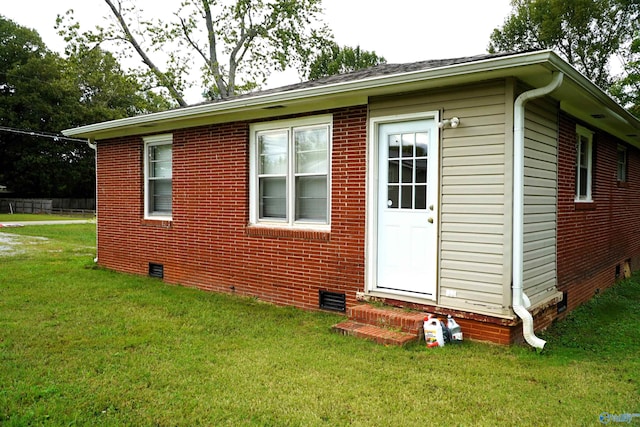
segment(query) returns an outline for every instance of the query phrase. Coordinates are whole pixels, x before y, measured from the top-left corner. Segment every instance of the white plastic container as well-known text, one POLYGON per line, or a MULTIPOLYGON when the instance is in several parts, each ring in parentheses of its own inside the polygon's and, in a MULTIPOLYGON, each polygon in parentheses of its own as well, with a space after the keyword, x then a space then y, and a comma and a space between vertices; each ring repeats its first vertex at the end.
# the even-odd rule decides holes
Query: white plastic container
POLYGON ((451 333, 451 342, 455 343, 456 342, 461 342, 463 339, 463 334, 459 325, 452 317, 451 315, 448 315, 447 322, 447 326, 449 329, 451 333))
POLYGON ((424 319, 424 331, 425 339, 427 347, 441 347, 445 345, 444 340, 444 336, 440 320, 433 316, 434 315, 430 315, 424 319))

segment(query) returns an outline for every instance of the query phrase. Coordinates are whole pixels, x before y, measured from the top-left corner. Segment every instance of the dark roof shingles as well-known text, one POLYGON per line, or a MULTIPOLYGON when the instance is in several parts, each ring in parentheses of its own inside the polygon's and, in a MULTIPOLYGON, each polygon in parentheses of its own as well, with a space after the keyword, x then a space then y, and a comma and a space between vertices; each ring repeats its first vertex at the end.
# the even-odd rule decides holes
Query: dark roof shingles
POLYGON ((383 64, 343 74, 334 75, 275 88, 238 95, 220 100, 203 102, 197 105, 221 102, 235 99, 248 98, 262 95, 266 95, 316 87, 325 86, 333 84, 351 82, 376 77, 389 75, 400 74, 466 63, 478 61, 505 56, 514 54, 513 53, 486 54, 464 57, 435 60, 429 60, 410 63, 392 64, 383 64))

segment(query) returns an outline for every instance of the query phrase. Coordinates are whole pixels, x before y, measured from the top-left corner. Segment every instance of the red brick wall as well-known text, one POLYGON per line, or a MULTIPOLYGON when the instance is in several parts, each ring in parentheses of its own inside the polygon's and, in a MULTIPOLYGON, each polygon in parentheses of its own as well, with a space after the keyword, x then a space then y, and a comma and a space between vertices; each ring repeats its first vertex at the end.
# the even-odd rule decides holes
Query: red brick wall
POLYGON ((597 130, 593 140, 594 148, 592 188, 593 203, 575 203, 576 120, 561 113, 559 143, 559 179, 557 256, 558 260, 558 286, 560 291, 568 291, 568 311, 591 298, 600 289, 604 289, 614 284, 616 266, 631 258, 633 270, 640 268, 640 151, 628 145, 628 183, 624 186, 619 186, 616 179, 617 165, 617 138, 597 130))
POLYGON ((355 303, 356 291, 363 291, 364 284, 366 120, 368 110, 363 106, 333 111, 333 131, 331 189, 331 232, 316 232, 249 227, 249 156, 248 152, 249 122, 239 122, 173 131, 173 222, 143 221, 143 142, 140 136, 100 142, 98 146, 98 254, 100 265, 117 270, 146 276, 149 263, 164 264, 165 281, 210 290, 256 296, 265 301, 308 308, 318 308, 318 290, 346 293, 347 304, 355 303))
MULTIPOLYGON (((98 147, 98 252, 100 264, 114 270, 147 275, 149 262, 164 264, 166 281, 210 290, 256 296, 265 301, 314 309, 318 307, 318 290, 346 293, 348 306, 356 303, 356 292, 364 290, 366 133, 367 109, 363 106, 333 111, 331 232, 317 232, 249 227, 248 156, 249 122, 240 122, 181 130, 173 133, 174 170, 173 175, 174 205, 173 222, 143 221, 143 144, 141 136, 99 142, 98 147)), ((593 204, 575 204, 575 120, 561 113, 560 122, 558 200, 558 289, 568 293, 569 311, 593 296, 597 289, 603 289, 614 283, 616 266, 631 258, 633 270, 640 266, 640 150, 628 147, 628 184, 620 187, 616 180, 617 140, 601 131, 594 136, 593 187, 593 204)), ((503 324, 497 319, 482 321, 460 319, 469 338, 484 339, 505 343, 521 340, 521 325, 503 324)), ((536 317, 536 329, 546 327, 555 315, 555 306, 536 317)))

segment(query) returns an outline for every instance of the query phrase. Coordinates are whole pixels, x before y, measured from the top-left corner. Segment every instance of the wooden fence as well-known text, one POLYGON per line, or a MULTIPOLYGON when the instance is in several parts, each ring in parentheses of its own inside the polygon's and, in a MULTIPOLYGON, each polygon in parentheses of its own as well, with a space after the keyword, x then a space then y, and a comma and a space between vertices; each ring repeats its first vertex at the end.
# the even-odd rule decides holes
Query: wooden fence
POLYGON ((61 198, 47 199, 7 199, 0 199, 0 213, 43 213, 47 214, 58 213, 95 213, 95 199, 91 198, 83 199, 61 198))

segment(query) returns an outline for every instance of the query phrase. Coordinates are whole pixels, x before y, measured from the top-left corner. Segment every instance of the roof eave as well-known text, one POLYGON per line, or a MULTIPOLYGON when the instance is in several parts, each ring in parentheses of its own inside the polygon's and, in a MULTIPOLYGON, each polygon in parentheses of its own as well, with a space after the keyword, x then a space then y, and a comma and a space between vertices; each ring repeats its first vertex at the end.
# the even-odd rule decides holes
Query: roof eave
MULTIPOLYGON (((236 111, 254 109, 262 109, 295 101, 299 102, 331 96, 335 97, 358 93, 376 94, 376 90, 446 77, 452 77, 506 69, 516 66, 524 66, 547 61, 551 51, 543 51, 489 59, 391 75, 377 76, 354 81, 341 82, 309 88, 304 88, 228 100, 219 102, 203 104, 188 107, 93 124, 64 130, 63 134, 67 136, 98 139, 107 134, 112 137, 118 134, 125 137, 128 129, 143 127, 159 122, 178 122, 188 118, 229 113, 236 111)), ((366 102, 361 96, 355 103, 366 102)))
POLYGON ((555 96, 560 102, 563 111, 613 135, 628 143, 640 148, 640 120, 620 105, 608 94, 592 82, 572 66, 555 54, 549 58, 550 65, 557 71, 564 73, 566 77, 563 86, 565 92, 578 91, 587 95, 594 104, 599 104, 591 110, 582 103, 572 103, 570 97, 559 95, 555 96))
MULTIPOLYGON (((620 106, 608 95, 552 51, 546 50, 498 57, 396 74, 376 76, 355 80, 249 96, 219 102, 202 104, 183 108, 105 122, 64 130, 63 135, 87 138, 94 140, 161 131, 222 121, 241 112, 244 119, 258 118, 309 111, 321 105, 325 108, 366 104, 370 96, 389 94, 404 91, 424 89, 437 84, 453 84, 504 77, 541 65, 550 71, 562 71, 567 77, 563 86, 581 90, 598 103, 602 104, 615 119, 626 124, 627 128, 640 129, 640 121, 620 106), (297 110, 285 111, 276 107, 296 106, 297 110)), ((568 103, 559 98, 562 106, 571 114, 583 119, 590 119, 568 103)), ((640 146, 640 138, 630 141, 626 134, 613 133, 622 139, 640 146)), ((604 126, 607 131, 617 131, 615 126, 604 126)))

